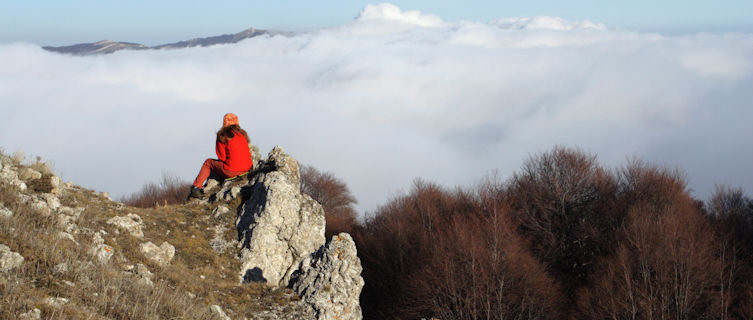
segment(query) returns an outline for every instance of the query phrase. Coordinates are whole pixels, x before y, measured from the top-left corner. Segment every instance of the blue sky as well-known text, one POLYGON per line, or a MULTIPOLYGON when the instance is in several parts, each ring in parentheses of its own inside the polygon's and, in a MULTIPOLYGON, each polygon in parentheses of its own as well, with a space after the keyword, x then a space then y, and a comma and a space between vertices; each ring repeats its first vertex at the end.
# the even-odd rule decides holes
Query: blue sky
MULTIPOLYGON (((136 0, 128 1, 96 0, 28 0, 24 1, 1 1, 0 6, 0 42, 24 41, 44 45, 60 45, 106 39, 154 44, 183 40, 189 38, 236 32, 250 27, 296 31, 301 31, 341 25, 352 20, 365 5, 376 1, 331 0, 321 1, 299 0, 265 1, 234 0, 218 1, 175 0, 155 1, 136 0)), ((753 32, 753 0, 735 0, 713 1, 691 0, 652 1, 644 0, 618 1, 577 0, 565 1, 492 1, 396 0, 391 2, 404 10, 414 10, 437 15, 446 21, 468 20, 482 22, 510 17, 531 17, 541 15, 557 16, 570 20, 587 20, 603 23, 609 28, 657 32, 671 34, 705 32, 753 32)))

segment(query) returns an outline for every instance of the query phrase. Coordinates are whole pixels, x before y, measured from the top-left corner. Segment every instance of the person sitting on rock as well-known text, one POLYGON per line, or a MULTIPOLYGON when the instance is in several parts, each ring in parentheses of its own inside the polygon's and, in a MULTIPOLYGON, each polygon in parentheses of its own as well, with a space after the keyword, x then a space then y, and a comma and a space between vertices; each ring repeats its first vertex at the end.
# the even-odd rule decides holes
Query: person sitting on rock
POLYGON ((247 132, 240 127, 238 123, 238 117, 232 113, 226 113, 223 118, 223 127, 217 132, 216 145, 216 154, 219 159, 206 159, 191 187, 188 199, 195 198, 200 198, 203 194, 203 185, 212 172, 213 173, 224 179, 234 177, 245 173, 251 170, 253 166, 253 160, 250 152, 247 132))

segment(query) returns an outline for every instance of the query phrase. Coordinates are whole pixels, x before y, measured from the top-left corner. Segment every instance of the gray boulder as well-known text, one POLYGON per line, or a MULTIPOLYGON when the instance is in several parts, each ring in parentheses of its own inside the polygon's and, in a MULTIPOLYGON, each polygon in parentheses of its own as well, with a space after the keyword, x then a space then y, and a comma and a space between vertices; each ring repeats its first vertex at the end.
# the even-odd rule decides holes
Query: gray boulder
POLYGON ((21 320, 37 320, 41 319, 41 310, 37 308, 34 308, 34 309, 25 313, 19 315, 18 319, 21 320))
POLYGON ((9 247, 3 244, 0 244, 0 272, 7 272, 18 267, 22 265, 24 258, 19 253, 11 251, 9 247))
POLYGON ((18 178, 19 178, 27 182, 34 180, 39 179, 43 176, 42 175, 41 173, 33 169, 26 167, 22 168, 18 171, 18 178))
POLYGON ((7 164, 0 168, 0 182, 6 183, 13 186, 17 187, 21 191, 26 191, 27 187, 26 183, 19 179, 18 174, 10 165, 7 164))
POLYGON ((224 320, 231 320, 231 319, 223 310, 219 305, 211 305, 210 308, 210 312, 212 315, 213 319, 224 320))
POLYGON ((361 276, 362 266, 358 257, 355 244, 349 234, 341 233, 335 236, 316 252, 301 262, 300 269, 294 275, 291 281, 291 288, 301 296, 303 301, 314 309, 317 319, 341 319, 345 320, 354 319, 362 319, 359 297, 365 282, 361 276))
POLYGON ((160 266, 164 266, 168 264, 173 259, 175 252, 175 247, 167 242, 163 242, 159 247, 151 242, 147 242, 140 245, 140 250, 145 257, 156 264, 160 266))
POLYGON ((13 212, 9 209, 0 204, 0 217, 11 217, 13 216, 13 212))
POLYGON ((236 224, 243 245, 242 256, 242 267, 240 277, 243 282, 261 282, 276 287, 287 286, 291 275, 299 266, 301 261, 324 244, 325 219, 322 207, 314 200, 300 190, 299 166, 297 160, 286 154, 279 145, 271 151, 265 163, 257 171, 249 184, 253 186, 248 200, 244 203, 236 224))
POLYGON ((143 238, 143 222, 141 217, 130 212, 127 216, 120 216, 114 217, 108 220, 107 219, 107 223, 115 226, 120 229, 122 229, 129 233, 132 236, 138 238, 143 238))

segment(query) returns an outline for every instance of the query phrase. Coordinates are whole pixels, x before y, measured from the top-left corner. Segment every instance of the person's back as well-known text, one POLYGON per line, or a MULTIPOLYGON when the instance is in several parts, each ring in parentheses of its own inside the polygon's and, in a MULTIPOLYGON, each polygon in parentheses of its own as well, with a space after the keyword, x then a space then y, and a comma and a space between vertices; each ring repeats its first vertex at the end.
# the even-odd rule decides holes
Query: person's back
POLYGON ((227 142, 227 154, 224 163, 224 169, 231 171, 247 171, 251 169, 253 165, 253 160, 250 152, 248 140, 241 134, 234 134, 236 135, 227 142))
POLYGON ((240 175, 250 171, 253 167, 253 161, 249 147, 248 137, 246 131, 240 128, 236 114, 228 113, 223 117, 223 127, 217 132, 216 147, 217 160, 213 159, 206 159, 202 167, 191 188, 188 198, 199 197, 203 194, 203 184, 212 172, 225 179, 240 175))

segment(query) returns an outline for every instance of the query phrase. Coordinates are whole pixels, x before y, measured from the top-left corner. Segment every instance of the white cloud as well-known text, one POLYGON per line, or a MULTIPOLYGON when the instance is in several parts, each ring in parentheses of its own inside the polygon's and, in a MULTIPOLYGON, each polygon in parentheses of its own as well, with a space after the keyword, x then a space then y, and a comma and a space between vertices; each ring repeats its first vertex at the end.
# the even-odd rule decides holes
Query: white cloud
POLYGON ((203 159, 213 156, 213 136, 225 112, 234 112, 264 153, 279 143, 300 161, 334 172, 348 183, 365 210, 371 210, 418 177, 450 185, 472 183, 496 168, 505 176, 517 170, 529 154, 549 149, 556 144, 579 146, 598 155, 607 166, 623 164, 626 156, 637 155, 656 162, 686 168, 697 195, 704 198, 716 183, 739 185, 753 192, 753 150, 750 146, 753 92, 753 34, 669 36, 613 30, 592 22, 571 22, 551 17, 505 19, 492 22, 444 22, 438 17, 385 4, 367 7, 355 21, 347 25, 293 36, 256 37, 233 45, 165 51, 132 51, 92 57, 73 57, 46 52, 36 46, 20 43, 0 44, 0 145, 10 152, 19 149, 53 160, 65 179, 119 196, 139 189, 144 182, 158 180, 163 170, 172 171, 187 179, 194 177, 203 159))
POLYGON ((382 3, 375 5, 367 5, 356 19, 358 22, 373 21, 383 21, 391 23, 404 23, 424 27, 436 27, 444 25, 442 19, 434 15, 422 13, 414 10, 410 11, 403 11, 395 5, 388 3, 382 3))

